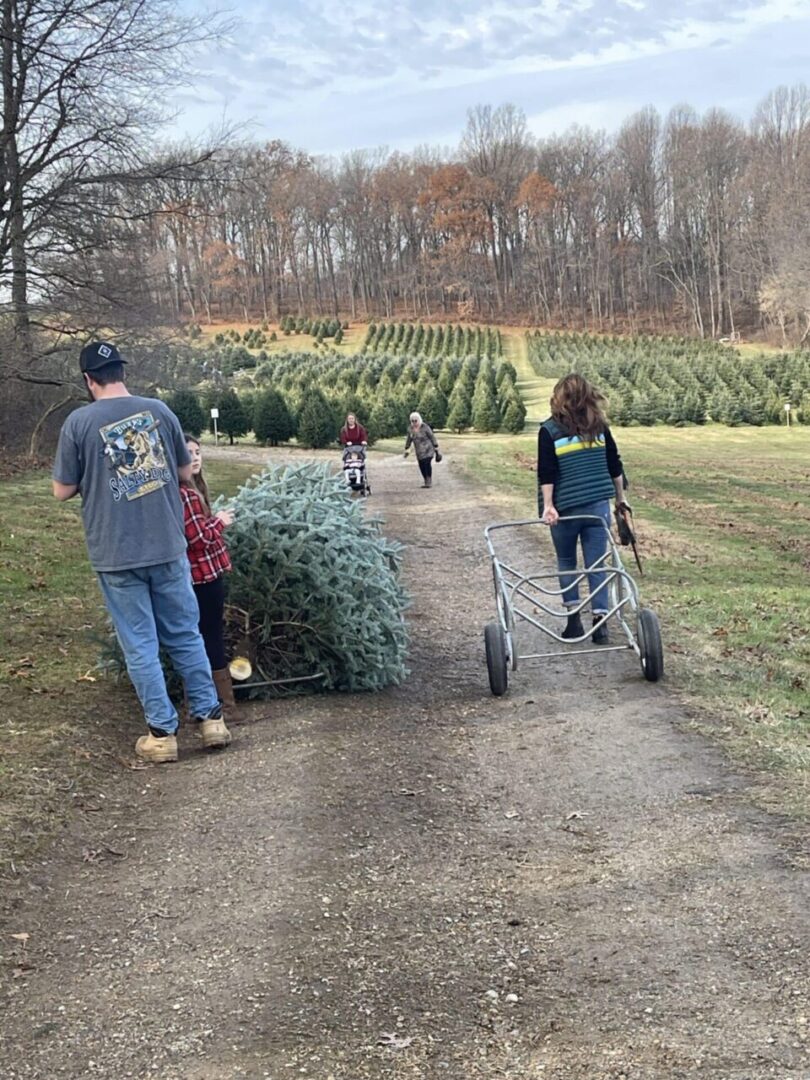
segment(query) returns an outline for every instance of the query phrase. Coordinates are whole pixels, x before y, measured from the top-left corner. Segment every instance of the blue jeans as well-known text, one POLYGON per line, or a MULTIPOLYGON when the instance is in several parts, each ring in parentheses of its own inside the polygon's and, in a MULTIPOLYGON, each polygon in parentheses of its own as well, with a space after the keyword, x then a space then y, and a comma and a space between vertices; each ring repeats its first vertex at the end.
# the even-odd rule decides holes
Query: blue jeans
MULTIPOLYGON (((563 601, 566 607, 575 607, 579 602, 579 591, 576 579, 578 575, 570 572, 577 569, 577 540, 581 541, 585 567, 595 564, 604 555, 607 548, 607 534, 605 528, 593 521, 574 521, 562 521, 550 529, 557 557, 563 601)), ((605 572, 598 571, 588 574, 592 610, 594 614, 609 611, 607 587, 599 588, 605 580, 605 572)), ((567 509, 559 513, 561 517, 584 515, 596 516, 602 519, 608 528, 610 523, 610 501, 604 500, 567 509)))
POLYGON ((165 648, 185 685, 191 717, 205 717, 218 705, 218 696, 212 678, 211 669, 199 629, 199 608, 192 588, 190 564, 184 557, 167 563, 121 571, 99 572, 98 577, 103 595, 125 658, 128 672, 144 711, 148 726, 174 733, 178 726, 178 715, 169 697, 159 657, 160 645, 165 648))

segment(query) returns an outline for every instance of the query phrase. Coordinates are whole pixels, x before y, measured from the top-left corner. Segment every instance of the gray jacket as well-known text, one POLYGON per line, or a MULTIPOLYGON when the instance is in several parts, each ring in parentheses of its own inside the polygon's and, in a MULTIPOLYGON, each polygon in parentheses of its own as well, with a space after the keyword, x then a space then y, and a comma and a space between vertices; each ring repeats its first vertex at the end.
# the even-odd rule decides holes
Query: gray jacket
POLYGON ((413 445, 418 460, 424 460, 432 457, 434 452, 438 450, 438 444, 432 430, 428 424, 423 421, 419 429, 416 431, 409 429, 405 445, 405 452, 413 445))

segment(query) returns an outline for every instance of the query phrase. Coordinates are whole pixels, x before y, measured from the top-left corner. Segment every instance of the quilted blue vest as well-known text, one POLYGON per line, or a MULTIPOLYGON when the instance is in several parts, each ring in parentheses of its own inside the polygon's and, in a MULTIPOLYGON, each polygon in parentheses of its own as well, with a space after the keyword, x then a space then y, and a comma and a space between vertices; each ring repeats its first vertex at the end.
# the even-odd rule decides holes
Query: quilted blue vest
POLYGON ((608 470, 605 437, 602 433, 590 441, 578 435, 570 436, 552 418, 544 422, 542 426, 551 434, 554 444, 559 473, 554 489, 554 505, 559 512, 611 498, 615 495, 615 487, 608 470))

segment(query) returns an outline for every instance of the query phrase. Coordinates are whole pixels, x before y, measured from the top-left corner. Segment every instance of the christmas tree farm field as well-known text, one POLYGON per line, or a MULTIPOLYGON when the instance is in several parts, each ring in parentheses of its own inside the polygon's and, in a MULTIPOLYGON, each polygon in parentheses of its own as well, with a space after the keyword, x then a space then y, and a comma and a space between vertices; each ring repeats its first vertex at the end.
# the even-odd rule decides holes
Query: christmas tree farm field
MULTIPOLYGON (((348 413, 354 413, 369 433, 369 442, 405 433, 410 413, 415 410, 435 429, 521 432, 527 415, 514 362, 514 334, 496 327, 451 324, 381 323, 347 329, 337 328, 333 336, 308 338, 306 329, 291 333, 288 319, 283 330, 225 327, 191 340, 185 387, 166 394, 166 400, 192 434, 199 435, 209 424, 209 409, 219 409, 219 432, 233 441, 253 432, 257 441, 273 447, 294 438, 303 447, 319 449, 332 444, 348 413)), ((518 333, 521 354, 526 352, 525 333, 518 333)))
POLYGON ((526 335, 527 358, 537 375, 556 378, 575 370, 593 382, 609 399, 613 426, 652 426, 659 423, 675 426, 716 422, 733 427, 744 425, 783 425, 787 404, 794 422, 810 424, 810 350, 787 351, 730 347, 715 341, 667 336, 613 336, 584 333, 534 333, 526 335))
MULTIPOLYGON (((777 773, 792 801, 810 811, 810 614, 807 601, 810 566, 810 429, 734 428, 711 424, 698 428, 623 428, 615 432, 630 483, 628 500, 634 509, 645 569, 640 585, 643 598, 659 612, 667 657, 668 683, 695 704, 694 722, 727 740, 743 758, 777 773)), ((443 449, 471 475, 490 489, 502 520, 536 514, 536 436, 443 436, 443 449)))

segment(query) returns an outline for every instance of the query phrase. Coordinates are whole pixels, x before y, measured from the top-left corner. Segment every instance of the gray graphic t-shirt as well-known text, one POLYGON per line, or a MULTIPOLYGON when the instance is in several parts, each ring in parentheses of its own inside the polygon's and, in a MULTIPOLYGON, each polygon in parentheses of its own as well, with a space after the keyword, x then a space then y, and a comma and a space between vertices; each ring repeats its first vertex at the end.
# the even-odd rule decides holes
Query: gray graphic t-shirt
POLYGON ((54 480, 79 487, 84 525, 91 566, 97 571, 113 571, 160 564, 186 555, 186 543, 178 481, 178 468, 190 460, 180 423, 172 412, 159 400, 134 396, 98 400, 70 413, 61 430, 53 472, 54 480))

